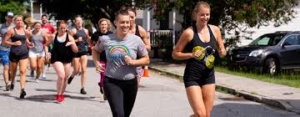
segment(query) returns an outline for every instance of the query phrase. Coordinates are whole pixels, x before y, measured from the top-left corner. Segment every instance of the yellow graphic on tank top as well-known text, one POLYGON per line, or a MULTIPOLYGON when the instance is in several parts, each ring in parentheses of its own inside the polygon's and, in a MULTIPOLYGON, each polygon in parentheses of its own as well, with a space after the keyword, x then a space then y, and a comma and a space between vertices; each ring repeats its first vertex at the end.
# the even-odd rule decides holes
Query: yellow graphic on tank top
POLYGON ((215 49, 214 49, 210 46, 208 46, 204 48, 200 46, 197 46, 193 48, 193 52, 195 52, 199 50, 202 51, 202 52, 201 56, 197 57, 195 57, 195 59, 201 61, 199 60, 203 60, 205 64, 206 67, 210 69, 214 67, 215 57, 214 58, 215 49))

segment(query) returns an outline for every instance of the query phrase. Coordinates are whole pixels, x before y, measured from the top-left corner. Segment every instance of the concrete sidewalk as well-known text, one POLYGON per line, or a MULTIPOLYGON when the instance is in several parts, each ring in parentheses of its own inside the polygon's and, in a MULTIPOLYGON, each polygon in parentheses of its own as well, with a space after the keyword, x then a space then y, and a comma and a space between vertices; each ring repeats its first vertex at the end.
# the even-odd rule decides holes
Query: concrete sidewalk
MULTIPOLYGON (((274 84, 257 80, 255 80, 243 77, 232 75, 216 72, 216 82, 217 88, 221 89, 227 92, 241 96, 242 96, 246 99, 266 104, 275 107, 289 111, 295 112, 300 114, 300 89, 286 86, 282 85, 274 84)), ((185 66, 185 64, 172 64, 164 62, 153 61, 149 67, 150 70, 156 71, 167 75, 172 76, 181 80, 184 72, 185 66)))

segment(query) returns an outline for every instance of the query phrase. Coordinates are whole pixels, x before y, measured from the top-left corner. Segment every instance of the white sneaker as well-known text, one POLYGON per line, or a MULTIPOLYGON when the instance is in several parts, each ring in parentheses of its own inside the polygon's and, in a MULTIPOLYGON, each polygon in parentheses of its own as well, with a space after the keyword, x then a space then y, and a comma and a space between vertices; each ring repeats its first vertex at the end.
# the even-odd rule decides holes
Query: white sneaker
POLYGON ((39 79, 35 79, 35 82, 38 83, 39 83, 39 79))
POLYGON ((44 72, 42 75, 42 79, 46 79, 46 74, 44 72))

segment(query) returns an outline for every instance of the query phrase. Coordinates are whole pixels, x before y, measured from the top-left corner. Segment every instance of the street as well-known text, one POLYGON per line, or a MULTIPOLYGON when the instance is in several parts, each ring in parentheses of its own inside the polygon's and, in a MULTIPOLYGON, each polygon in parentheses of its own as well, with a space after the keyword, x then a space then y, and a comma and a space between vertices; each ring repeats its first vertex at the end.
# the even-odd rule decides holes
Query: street
MULTIPOLYGON (((16 82, 14 91, 5 92, 3 78, 1 73, 0 84, 1 88, 0 93, 0 116, 3 117, 111 117, 110 109, 107 101, 105 102, 100 94, 98 85, 97 84, 99 80, 99 74, 96 73, 91 60, 90 59, 87 74, 87 83, 86 87, 87 95, 82 95, 79 93, 80 89, 80 77, 76 76, 71 85, 68 85, 66 91, 66 99, 61 104, 55 103, 56 85, 56 76, 52 66, 47 72, 47 79, 36 83, 29 77, 27 77, 27 84, 26 88, 27 96, 22 100, 19 99, 20 87, 19 82, 16 82)), ((160 75, 152 71, 149 78, 142 78, 135 106, 131 115, 133 117, 189 117, 192 113, 192 111, 187 100, 183 83, 175 79, 160 75)), ((299 115, 292 113, 272 108, 258 103, 245 100, 223 93, 217 92, 216 95, 212 117, 299 117, 299 115)), ((4 71, 1 65, 0 71, 4 71)))

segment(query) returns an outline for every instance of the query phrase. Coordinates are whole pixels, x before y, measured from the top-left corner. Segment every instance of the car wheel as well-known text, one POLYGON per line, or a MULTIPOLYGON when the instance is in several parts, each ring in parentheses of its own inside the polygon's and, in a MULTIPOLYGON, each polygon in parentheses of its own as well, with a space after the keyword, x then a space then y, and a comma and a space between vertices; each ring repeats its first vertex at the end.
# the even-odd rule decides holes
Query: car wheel
POLYGON ((278 66, 277 61, 273 58, 268 58, 265 63, 265 71, 264 69, 265 73, 267 73, 272 76, 276 75, 278 72, 278 66))

